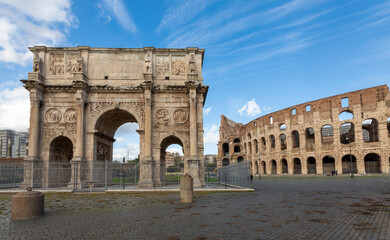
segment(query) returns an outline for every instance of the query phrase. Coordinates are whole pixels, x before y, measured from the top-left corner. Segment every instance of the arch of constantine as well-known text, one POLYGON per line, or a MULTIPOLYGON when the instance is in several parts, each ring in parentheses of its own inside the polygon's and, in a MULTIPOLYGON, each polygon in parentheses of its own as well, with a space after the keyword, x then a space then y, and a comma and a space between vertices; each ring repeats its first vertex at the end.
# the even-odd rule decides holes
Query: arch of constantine
MULTIPOLYGON (((21 186, 32 185, 36 187, 48 186, 50 181, 50 163, 69 163, 73 169, 84 163, 97 163, 111 162, 115 132, 123 123, 134 122, 139 124, 140 152, 140 178, 138 186, 142 188, 150 188, 163 185, 164 171, 160 170, 165 166, 164 157, 166 148, 172 144, 179 144, 184 150, 184 171, 194 178, 194 187, 204 186, 203 139, 203 108, 209 86, 203 85, 202 70, 204 50, 196 48, 176 49, 160 49, 149 47, 134 49, 80 47, 58 48, 38 46, 29 49, 33 54, 33 72, 28 73, 28 80, 21 80, 30 94, 31 107, 30 112, 29 145, 28 157, 25 158, 25 181, 21 186), (45 170, 41 166, 48 166, 45 170)), ((95 174, 93 168, 61 173, 68 176, 70 186, 76 183, 82 186, 95 174)))
POLYGON ((339 173, 389 173, 390 151, 390 99, 389 88, 385 85, 375 87, 342 94, 297 105, 260 117, 246 124, 236 123, 222 115, 220 129, 220 139, 218 143, 218 152, 217 161, 219 167, 246 160, 251 162, 252 174, 330 174, 333 170, 339 173))

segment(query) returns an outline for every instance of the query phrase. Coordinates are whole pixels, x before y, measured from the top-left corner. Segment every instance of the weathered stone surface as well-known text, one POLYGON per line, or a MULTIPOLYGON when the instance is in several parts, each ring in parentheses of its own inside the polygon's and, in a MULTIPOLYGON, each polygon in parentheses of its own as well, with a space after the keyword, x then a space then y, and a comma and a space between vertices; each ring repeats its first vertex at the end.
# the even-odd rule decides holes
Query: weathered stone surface
POLYGON ((389 142, 390 132, 390 99, 389 88, 385 85, 342 94, 297 105, 260 117, 246 124, 236 123, 222 115, 221 120, 217 162, 219 167, 229 163, 234 163, 241 160, 247 160, 251 162, 253 174, 331 174, 332 171, 336 171, 340 174, 353 172, 361 174, 382 172, 380 173, 389 173, 390 146, 389 142), (352 119, 345 119, 339 114, 352 113, 352 119), (346 105, 342 105, 342 101, 346 103, 346 105))
MULTIPOLYGON (((203 154, 203 107, 207 94, 208 86, 203 85, 202 70, 204 50, 196 48, 178 49, 158 49, 151 47, 137 49, 99 48, 81 47, 56 48, 37 46, 29 49, 34 53, 34 72, 29 74, 28 80, 22 80, 26 89, 30 92, 31 107, 30 122, 29 155, 26 159, 47 167, 51 163, 72 165, 68 169, 81 169, 80 165, 87 162, 100 163, 112 161, 112 151, 115 131, 124 123, 135 122, 139 124, 141 173, 139 186, 144 187, 161 186, 165 171, 159 171, 165 160, 165 149, 171 144, 178 144, 183 147, 185 160, 184 171, 192 175, 197 186, 204 185, 203 154)), ((50 174, 51 171, 36 171, 26 171, 23 187, 38 184, 45 187, 50 187, 50 182, 56 182, 55 174, 50 174)), ((59 174, 64 182, 68 181, 70 186, 77 184, 83 186, 90 176, 105 176, 94 169, 86 171, 78 171, 77 176, 73 176, 75 171, 69 171, 59 174)))
POLYGON ((180 194, 181 202, 182 202, 186 203, 193 202, 193 179, 190 175, 186 174, 180 178, 180 194))
POLYGON ((25 220, 38 217, 44 215, 44 196, 41 192, 35 191, 30 191, 26 192, 21 192, 16 194, 12 196, 11 219, 14 220, 25 220))

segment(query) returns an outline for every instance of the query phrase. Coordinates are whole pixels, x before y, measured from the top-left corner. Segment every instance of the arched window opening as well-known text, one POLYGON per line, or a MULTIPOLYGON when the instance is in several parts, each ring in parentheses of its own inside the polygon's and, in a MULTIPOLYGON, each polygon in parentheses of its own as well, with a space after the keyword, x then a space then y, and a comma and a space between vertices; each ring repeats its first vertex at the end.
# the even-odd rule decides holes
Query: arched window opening
POLYGON ((262 174, 267 174, 266 168, 266 164, 265 161, 262 161, 261 164, 261 168, 262 174))
POLYGON ((240 139, 239 138, 235 138, 233 141, 233 143, 240 143, 240 139))
POLYGON ((258 143, 257 139, 254 140, 255 150, 256 155, 259 151, 258 143))
POLYGON ((379 141, 378 120, 371 118, 369 119, 367 119, 362 122, 362 133, 364 142, 375 142, 379 141))
POLYGON ((271 163, 271 174, 277 174, 277 165, 275 160, 272 160, 271 163))
POLYGON ((250 138, 251 140, 251 134, 249 133, 247 135, 249 140, 250 138))
POLYGON ((307 160, 307 173, 310 174, 317 174, 316 165, 316 159, 313 157, 309 157, 307 160))
POLYGON ((294 158, 293 163, 294 161, 294 169, 293 174, 302 174, 301 167, 301 160, 298 158, 294 158))
POLYGON ((240 152, 240 147, 241 146, 238 145, 234 146, 234 153, 240 153, 241 151, 240 152))
POLYGON ((315 138, 314 129, 312 128, 308 128, 305 130, 306 146, 306 150, 309 151, 313 151, 315 148, 315 138))
POLYGON ((345 123, 340 126, 340 142, 343 144, 348 144, 355 141, 354 129, 354 125, 355 124, 347 122, 349 123, 345 123))
POLYGON ((348 111, 344 111, 340 113, 339 116, 339 121, 349 120, 354 118, 354 116, 352 112, 348 111))
POLYGON ((286 125, 284 123, 280 125, 280 131, 285 131, 286 129, 286 125))
POLYGON ((228 143, 223 143, 222 146, 223 156, 229 156, 229 147, 228 143))
POLYGON ((291 136, 292 134, 292 147, 294 148, 298 148, 300 147, 299 134, 297 130, 293 130, 295 131, 292 131, 291 136))
POLYGON ((237 161, 238 163, 243 161, 243 157, 242 156, 238 156, 240 157, 237 157, 237 161))
POLYGON ((335 171, 335 160, 334 158, 330 156, 327 156, 323 158, 323 174, 327 174, 328 175, 335 171))
POLYGON ((261 140, 261 146, 262 150, 265 150, 266 148, 266 141, 264 137, 262 137, 261 140))
POLYGON ((282 159, 281 161, 282 167, 282 174, 288 174, 288 164, 286 159, 282 159))
POLYGON ((321 128, 321 133, 322 143, 333 143, 334 139, 333 127, 330 125, 326 125, 321 128))
POLYGON ((222 166, 228 166, 230 163, 229 159, 226 158, 222 160, 222 166))
POLYGON ((251 155, 252 153, 252 146, 251 142, 248 142, 248 154, 251 155))
POLYGON ((258 175, 259 173, 259 166, 257 161, 255 161, 254 164, 254 175, 258 175))
POLYGON ((380 157, 378 154, 374 153, 368 153, 364 158, 365 172, 368 173, 381 173, 380 166, 380 157))
POLYGON ((387 125, 388 135, 390 135, 390 117, 388 117, 387 120, 387 125))
POLYGON ((270 135, 271 148, 275 148, 275 139, 274 135, 270 135))
POLYGON ((346 174, 349 173, 357 173, 356 158, 354 155, 347 154, 342 157, 342 173, 346 174))
POLYGON ((287 147, 286 139, 286 135, 285 134, 281 134, 280 137, 281 150, 285 150, 287 147))

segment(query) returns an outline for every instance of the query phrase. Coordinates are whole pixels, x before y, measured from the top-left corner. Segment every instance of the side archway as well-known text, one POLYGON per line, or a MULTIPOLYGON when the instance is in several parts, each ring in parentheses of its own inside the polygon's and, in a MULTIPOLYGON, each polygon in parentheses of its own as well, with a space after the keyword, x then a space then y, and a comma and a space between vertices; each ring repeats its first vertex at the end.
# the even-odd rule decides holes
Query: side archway
POLYGON ((72 141, 68 138, 64 136, 59 136, 54 138, 50 144, 49 159, 48 166, 48 170, 47 187, 60 187, 67 186, 71 179, 71 166, 70 162, 73 157, 73 145, 72 141))

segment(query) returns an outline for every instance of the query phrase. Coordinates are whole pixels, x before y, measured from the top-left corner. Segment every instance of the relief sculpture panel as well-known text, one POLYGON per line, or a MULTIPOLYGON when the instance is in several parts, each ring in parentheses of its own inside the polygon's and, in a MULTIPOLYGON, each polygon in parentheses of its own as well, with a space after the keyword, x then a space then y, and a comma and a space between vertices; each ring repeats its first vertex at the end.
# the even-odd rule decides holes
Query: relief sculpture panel
POLYGON ((64 114, 64 121, 67 122, 76 122, 77 120, 77 113, 76 109, 72 108, 70 108, 66 110, 64 114))
POLYGON ((178 109, 174 112, 173 116, 173 120, 174 118, 175 123, 185 123, 187 121, 188 117, 188 115, 185 109, 178 109))
POLYGON ((170 67, 169 56, 157 56, 156 59, 156 74, 159 76, 169 76, 170 71, 170 67))
POLYGON ((172 56, 172 75, 177 76, 184 76, 185 74, 185 60, 184 56, 172 56))
POLYGON ((109 145, 99 142, 97 142, 97 160, 100 161, 109 161, 110 159, 111 154, 110 147, 109 145))
POLYGON ((169 122, 170 118, 169 113, 166 109, 161 109, 157 111, 156 115, 156 119, 158 123, 165 123, 169 122))
POLYGON ((64 54, 51 54, 50 57, 50 61, 49 74, 54 75, 63 75, 64 73, 64 54))
POLYGON ((62 116, 61 112, 57 109, 56 108, 52 108, 48 110, 45 115, 46 119, 47 122, 50 123, 57 123, 61 120, 62 116))

